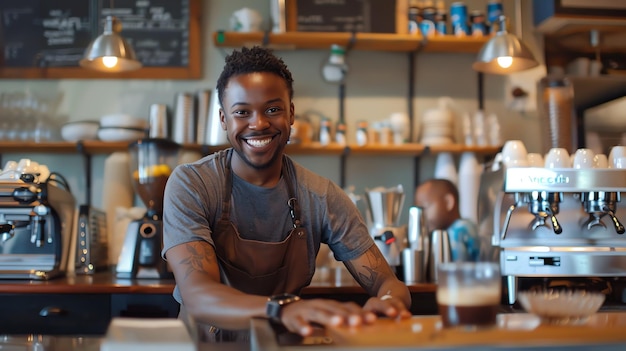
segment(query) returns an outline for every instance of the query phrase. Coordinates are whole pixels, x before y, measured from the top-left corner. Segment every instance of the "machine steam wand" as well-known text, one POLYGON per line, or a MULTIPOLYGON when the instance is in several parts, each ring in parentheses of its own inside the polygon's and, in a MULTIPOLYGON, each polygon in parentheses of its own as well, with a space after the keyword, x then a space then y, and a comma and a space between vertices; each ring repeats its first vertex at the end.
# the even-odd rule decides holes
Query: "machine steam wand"
POLYGON ((47 206, 39 205, 34 207, 31 213, 31 243, 35 243, 37 247, 42 247, 44 242, 44 230, 43 225, 45 222, 44 216, 47 215, 48 211, 47 206))

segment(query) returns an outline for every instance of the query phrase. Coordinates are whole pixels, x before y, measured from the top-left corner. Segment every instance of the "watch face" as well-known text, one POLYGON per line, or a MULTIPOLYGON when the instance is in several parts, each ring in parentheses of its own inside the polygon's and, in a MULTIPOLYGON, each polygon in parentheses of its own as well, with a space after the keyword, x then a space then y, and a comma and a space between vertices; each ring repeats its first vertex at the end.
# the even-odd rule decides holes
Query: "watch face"
POLYGON ((271 296, 268 300, 266 307, 266 311, 267 317, 276 321, 280 321, 280 318, 282 307, 289 304, 293 302, 299 301, 301 299, 297 295, 289 294, 284 294, 280 295, 271 296))

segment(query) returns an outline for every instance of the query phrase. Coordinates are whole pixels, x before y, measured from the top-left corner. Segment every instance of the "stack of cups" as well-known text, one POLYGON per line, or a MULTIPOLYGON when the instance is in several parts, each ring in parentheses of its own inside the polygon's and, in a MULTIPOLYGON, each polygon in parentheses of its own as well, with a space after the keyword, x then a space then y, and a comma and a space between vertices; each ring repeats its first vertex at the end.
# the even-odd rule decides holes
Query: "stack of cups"
POLYGON ((402 262, 403 266, 404 282, 408 284, 420 283, 425 281, 425 259, 427 255, 424 250, 427 246, 426 242, 428 239, 423 210, 422 208, 413 206, 409 210, 408 234, 407 237, 409 247, 404 249, 402 253, 402 262))

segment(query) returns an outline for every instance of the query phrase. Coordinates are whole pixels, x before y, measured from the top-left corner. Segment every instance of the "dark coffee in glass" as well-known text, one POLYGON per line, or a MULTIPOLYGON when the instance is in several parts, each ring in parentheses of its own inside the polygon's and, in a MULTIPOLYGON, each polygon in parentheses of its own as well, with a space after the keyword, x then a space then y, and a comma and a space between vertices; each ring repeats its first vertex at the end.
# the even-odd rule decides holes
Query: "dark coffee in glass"
POLYGON ((473 327, 478 328, 496 326, 497 316, 501 299, 501 278, 498 264, 490 262, 457 262, 455 263, 441 263, 438 268, 438 277, 437 300, 439 312, 444 327, 473 327))

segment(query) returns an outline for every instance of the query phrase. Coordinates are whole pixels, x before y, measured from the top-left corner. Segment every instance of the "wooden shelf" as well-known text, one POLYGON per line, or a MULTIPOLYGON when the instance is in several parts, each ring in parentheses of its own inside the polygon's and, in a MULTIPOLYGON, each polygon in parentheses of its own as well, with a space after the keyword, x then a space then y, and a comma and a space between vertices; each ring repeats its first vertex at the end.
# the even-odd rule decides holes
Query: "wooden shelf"
POLYGON ((236 47, 261 45, 284 50, 307 49, 328 49, 333 44, 338 44, 349 48, 352 40, 352 49, 357 50, 380 51, 407 52, 422 50, 426 52, 477 53, 489 37, 458 37, 451 35, 436 36, 424 39, 421 35, 374 33, 355 33, 353 38, 353 33, 301 32, 270 33, 260 32, 253 32, 247 33, 218 31, 213 34, 214 44, 218 47, 236 47))
MULTIPOLYGON (((369 145, 363 146, 351 145, 345 146, 334 143, 324 146, 316 142, 306 144, 289 144, 286 149, 287 154, 298 155, 323 155, 327 156, 348 155, 385 155, 408 156, 418 156, 422 154, 443 152, 460 153, 467 151, 475 152, 479 154, 496 154, 500 148, 491 146, 485 147, 469 147, 457 144, 430 146, 417 143, 409 143, 398 145, 369 145)), ((0 153, 70 153, 103 154, 127 150, 129 142, 110 142, 89 140, 78 142, 47 142, 37 143, 31 142, 27 143, 23 142, 0 141, 0 153)), ((185 144, 182 149, 189 150, 194 150, 206 155, 230 146, 226 145, 215 146, 191 144, 185 144)))

